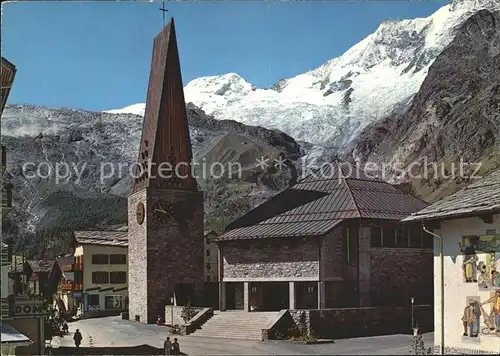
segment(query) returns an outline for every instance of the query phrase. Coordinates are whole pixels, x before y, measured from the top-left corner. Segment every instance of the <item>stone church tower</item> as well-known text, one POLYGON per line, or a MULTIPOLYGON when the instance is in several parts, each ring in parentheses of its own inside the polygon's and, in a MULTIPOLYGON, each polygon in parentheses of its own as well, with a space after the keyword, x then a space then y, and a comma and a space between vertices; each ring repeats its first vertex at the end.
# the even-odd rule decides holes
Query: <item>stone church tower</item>
POLYGON ((191 171, 192 153, 174 23, 173 19, 155 38, 144 120, 136 173, 132 193, 128 198, 129 282, 129 315, 131 320, 149 323, 155 322, 159 314, 164 317, 164 307, 174 296, 178 305, 182 305, 190 301, 196 304, 202 293, 204 279, 203 260, 204 247, 203 242, 203 192, 198 191, 196 182, 191 171))

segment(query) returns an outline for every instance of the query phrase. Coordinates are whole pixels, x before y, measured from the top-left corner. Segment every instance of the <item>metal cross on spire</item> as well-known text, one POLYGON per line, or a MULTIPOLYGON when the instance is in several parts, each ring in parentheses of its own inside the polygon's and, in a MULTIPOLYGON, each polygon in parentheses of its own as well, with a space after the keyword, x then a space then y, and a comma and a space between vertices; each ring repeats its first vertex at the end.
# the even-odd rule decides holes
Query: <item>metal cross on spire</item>
POLYGON ((165 26, 165 13, 169 11, 167 10, 165 1, 163 1, 162 6, 163 7, 158 10, 162 11, 163 19, 163 26, 165 26))

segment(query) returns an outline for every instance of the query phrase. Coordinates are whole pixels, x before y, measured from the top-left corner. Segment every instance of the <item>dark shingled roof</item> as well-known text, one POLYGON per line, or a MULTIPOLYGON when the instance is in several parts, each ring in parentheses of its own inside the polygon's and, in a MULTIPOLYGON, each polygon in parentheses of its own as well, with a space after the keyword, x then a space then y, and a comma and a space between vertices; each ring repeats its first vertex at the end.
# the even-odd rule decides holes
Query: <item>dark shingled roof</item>
POLYGON ((50 273, 52 271, 55 260, 30 260, 28 261, 27 261, 31 268, 34 273, 42 272, 46 272, 50 273))
POLYGON ((386 182, 367 175, 358 167, 342 162, 335 162, 325 166, 322 170, 306 177, 295 185, 272 198, 254 209, 228 226, 227 232, 213 239, 215 241, 300 236, 321 236, 327 233, 344 220, 349 219, 363 219, 400 220, 410 214, 427 206, 424 201, 405 193, 386 182))
POLYGON ((66 266, 71 266, 74 262, 75 260, 73 255, 65 255, 67 256, 63 256, 59 257, 56 259, 60 267, 62 268, 66 266))
POLYGON ((475 215, 500 211, 500 170, 475 183, 471 184, 462 190, 419 211, 409 216, 403 220, 404 222, 430 220, 442 220, 444 219, 475 215))
POLYGON ((74 235, 77 243, 80 245, 98 245, 119 246, 128 247, 128 232, 116 231, 74 231, 74 235))

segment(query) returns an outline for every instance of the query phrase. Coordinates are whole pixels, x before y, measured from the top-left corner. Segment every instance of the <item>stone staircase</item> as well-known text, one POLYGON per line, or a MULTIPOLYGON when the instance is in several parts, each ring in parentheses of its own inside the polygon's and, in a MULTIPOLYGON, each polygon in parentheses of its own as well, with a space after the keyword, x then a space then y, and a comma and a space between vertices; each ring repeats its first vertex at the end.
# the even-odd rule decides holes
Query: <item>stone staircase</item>
POLYGON ((244 339, 249 340, 262 340, 262 329, 267 327, 269 323, 273 322, 277 319, 279 312, 255 312, 233 311, 215 311, 213 317, 203 324, 200 328, 190 335, 203 337, 218 338, 244 339))

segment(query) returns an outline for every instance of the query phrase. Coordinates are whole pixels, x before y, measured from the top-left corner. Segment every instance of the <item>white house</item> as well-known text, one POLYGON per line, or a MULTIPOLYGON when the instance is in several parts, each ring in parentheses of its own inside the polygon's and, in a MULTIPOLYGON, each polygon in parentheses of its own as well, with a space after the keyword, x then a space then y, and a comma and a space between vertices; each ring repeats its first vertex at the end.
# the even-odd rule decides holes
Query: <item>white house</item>
POLYGON ((421 221, 424 229, 430 230, 435 234, 434 249, 435 332, 435 348, 440 352, 466 354, 491 353, 497 355, 500 351, 500 171, 487 177, 403 220, 403 222, 421 221))

